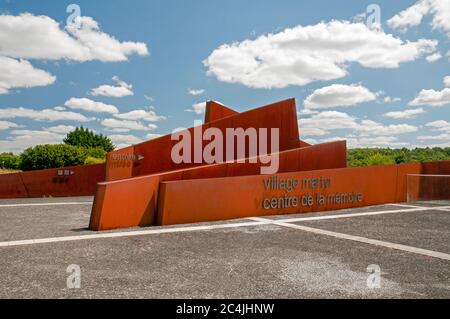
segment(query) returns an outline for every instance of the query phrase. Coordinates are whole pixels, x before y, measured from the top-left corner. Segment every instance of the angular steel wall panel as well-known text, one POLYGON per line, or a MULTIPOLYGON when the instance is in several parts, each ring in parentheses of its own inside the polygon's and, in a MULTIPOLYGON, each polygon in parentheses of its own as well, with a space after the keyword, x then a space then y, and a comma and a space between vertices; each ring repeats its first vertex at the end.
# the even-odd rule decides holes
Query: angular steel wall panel
POLYGON ((153 225, 155 221, 156 204, 160 180, 160 176, 152 176, 143 178, 136 178, 132 181, 128 180, 121 183, 100 184, 97 189, 97 193, 90 222, 89 229, 112 229, 121 227, 125 224, 130 224, 134 226, 140 226, 153 225), (101 214, 101 211, 110 211, 115 210, 116 214, 101 214), (120 192, 121 196, 117 196, 120 192))
POLYGON ((214 101, 209 101, 206 103, 205 118, 205 123, 213 122, 214 121, 230 116, 237 114, 238 114, 238 112, 233 110, 230 108, 214 101))
MULTIPOLYGON (((209 178, 214 180, 218 178, 249 175, 259 175, 261 163, 252 164, 248 163, 242 164, 234 162, 210 165, 138 177, 99 184, 95 201, 91 216, 90 230, 104 230, 116 228, 142 226, 141 220, 149 220, 144 218, 145 215, 156 216, 157 202, 148 199, 158 198, 158 187, 156 180, 160 182, 167 181, 200 179, 209 178), (149 201, 153 205, 148 205, 149 201)), ((319 169, 346 167, 346 141, 337 141, 308 147, 281 152, 279 156, 280 160, 280 172, 288 172, 319 169), (309 156, 311 154, 323 156, 327 159, 318 161, 313 157, 309 156), (309 155, 302 156, 303 152, 309 155)), ((219 187, 216 193, 220 193, 219 187)))
MULTIPOLYGON (((280 129, 280 151, 296 148, 300 146, 296 113, 295 99, 288 100, 279 102, 252 110, 216 120, 202 125, 202 129, 213 127, 219 128, 223 132, 225 141, 225 133, 227 128, 236 128, 240 127, 244 129, 251 128, 266 128, 270 131, 271 127, 280 129)), ((206 162, 198 163, 191 163, 175 164, 171 157, 172 146, 179 142, 171 140, 171 135, 167 135, 162 137, 139 144, 134 145, 133 153, 137 156, 144 156, 142 160, 134 162, 132 172, 121 171, 120 173, 112 172, 113 167, 110 162, 112 157, 116 152, 112 152, 108 157, 107 168, 107 181, 111 181, 126 178, 139 176, 192 167, 206 165, 206 162)), ((189 130, 193 137, 193 127, 189 130)), ((204 140, 203 145, 208 144, 204 140)))

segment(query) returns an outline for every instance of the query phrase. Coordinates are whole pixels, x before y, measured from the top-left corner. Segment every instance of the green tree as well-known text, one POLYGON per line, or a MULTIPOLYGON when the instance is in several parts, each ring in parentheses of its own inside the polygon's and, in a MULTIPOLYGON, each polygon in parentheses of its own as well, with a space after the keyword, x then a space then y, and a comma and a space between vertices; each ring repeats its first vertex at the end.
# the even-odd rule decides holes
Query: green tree
POLYGON ((375 165, 380 165, 394 163, 401 164, 401 163, 424 162, 431 161, 450 160, 450 147, 445 148, 421 148, 409 149, 405 148, 401 149, 377 148, 371 149, 367 148, 349 149, 347 153, 348 167, 375 165))
POLYGON ((55 145, 40 145, 26 149, 20 156, 21 160, 20 169, 24 170, 24 171, 64 167, 69 166, 75 166, 84 164, 88 156, 87 150, 83 148, 65 144, 59 144, 55 145))
POLYGON ((87 148, 102 148, 104 151, 109 152, 113 151, 115 147, 110 139, 102 134, 96 134, 92 131, 82 126, 77 128, 73 131, 68 133, 64 140, 63 139, 64 143, 69 145, 87 148))
POLYGON ((19 169, 21 160, 19 155, 15 155, 12 153, 1 153, 0 156, 0 168, 11 169, 19 169))
POLYGON ((393 154, 393 158, 394 156, 395 163, 399 164, 403 163, 407 163, 411 162, 411 159, 410 152, 408 149, 404 148, 403 149, 394 151, 393 154))
POLYGON ((384 165, 395 164, 395 160, 390 156, 381 154, 382 153, 376 153, 372 155, 367 159, 368 166, 384 165))
POLYGON ((89 157, 100 159, 106 159, 106 155, 107 153, 104 149, 100 147, 95 147, 97 148, 87 148, 86 150, 88 158, 89 157))
POLYGON ((85 161, 84 164, 88 165, 95 164, 101 164, 106 162, 106 159, 99 158, 88 156, 85 161))

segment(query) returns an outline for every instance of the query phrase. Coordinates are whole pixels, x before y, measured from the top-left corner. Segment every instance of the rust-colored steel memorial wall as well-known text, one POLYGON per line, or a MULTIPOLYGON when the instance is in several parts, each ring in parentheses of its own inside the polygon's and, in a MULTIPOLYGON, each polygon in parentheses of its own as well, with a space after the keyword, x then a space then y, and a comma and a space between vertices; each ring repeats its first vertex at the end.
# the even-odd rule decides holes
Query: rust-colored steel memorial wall
POLYGON ((94 195, 97 183, 105 180, 105 164, 96 164, 94 165, 88 165, 24 172, 0 175, 0 198, 19 198, 54 197, 85 196, 94 195))
MULTIPOLYGON (((195 179, 206 179, 218 184, 211 189, 217 196, 221 193, 220 182, 217 178, 252 175, 260 174, 261 163, 249 163, 243 164, 233 162, 209 165, 180 170, 172 171, 99 184, 91 218, 90 229, 109 229, 125 227, 153 225, 159 223, 156 214, 158 206, 161 201, 157 199, 161 182, 168 181, 185 180, 189 182, 195 179)), ((346 141, 339 141, 301 148, 297 148, 279 153, 279 172, 290 172, 341 167, 346 167, 346 141)), ((197 204, 201 205, 201 201, 197 204)))
POLYGON ((425 163, 421 174, 412 174, 407 177, 408 189, 407 200, 408 202, 450 200, 450 161, 443 161, 445 162, 425 163))
POLYGON ((233 162, 210 165, 200 164, 175 165, 168 156, 174 143, 168 135, 118 152, 131 155, 126 165, 126 157, 110 154, 107 167, 107 182, 99 184, 91 216, 90 229, 103 230, 126 227, 175 224, 210 221, 245 217, 330 210, 407 201, 407 175, 441 171, 442 163, 411 164, 361 168, 346 168, 346 142, 342 141, 311 146, 299 138, 294 100, 287 100, 239 114, 228 107, 208 101, 203 129, 217 127, 223 131, 227 128, 275 127, 280 129, 279 174, 266 176, 260 174, 261 163, 241 163, 233 162), (115 167, 113 156, 123 161, 122 165, 115 167), (139 155, 145 158, 139 162, 139 155), (153 155, 159 157, 152 160, 153 155))
MULTIPOLYGON (((427 194, 438 198, 450 199, 448 179, 432 184, 426 177, 408 178, 412 175, 450 175, 450 161, 356 168, 346 168, 346 141, 341 141, 312 145, 300 139, 295 100, 290 99, 241 113, 214 101, 207 102, 204 125, 186 130, 193 136, 198 132, 202 133, 209 128, 217 128, 224 136, 223 145, 225 150, 228 142, 226 132, 228 128, 256 129, 259 139, 259 129, 268 129, 268 152, 270 153, 271 129, 279 129, 279 153, 273 153, 279 160, 279 169, 275 175, 261 175, 261 169, 264 165, 258 157, 251 157, 249 145, 245 145, 245 155, 236 155, 236 144, 233 160, 209 164, 203 159, 196 162, 191 155, 191 161, 176 164, 172 159, 172 148, 179 142, 168 135, 109 153, 106 164, 82 166, 12 174, 0 175, 0 198, 27 197, 95 195, 89 228, 93 230, 103 230, 139 226, 166 225, 221 220, 246 217, 323 211, 399 202, 421 198, 427 194)), ((198 142, 203 152, 209 141, 202 139, 198 142)), ((196 145, 193 138, 191 142, 191 150, 196 145)))
MULTIPOLYGON (((241 113, 231 113, 229 109, 212 101, 207 103, 206 122, 199 129, 203 131, 211 127, 219 129, 225 135, 226 128, 253 128, 258 129, 265 128, 269 131, 268 138, 270 142, 270 129, 279 128, 279 150, 282 151, 300 147, 299 133, 296 112, 295 99, 290 99, 241 113)), ((119 180, 133 177, 200 166, 208 164, 206 162, 194 163, 194 158, 191 158, 191 163, 175 164, 171 157, 171 149, 179 142, 171 139, 173 135, 169 134, 122 150, 109 153, 107 157, 107 181, 119 180)), ((208 142, 202 140, 202 151, 208 142)), ((194 127, 187 130, 194 136, 194 127)), ((192 150, 195 142, 192 138, 192 150)), ((224 138, 224 150, 227 142, 224 138)), ((246 154, 250 154, 247 146, 246 154)), ((270 151, 270 143, 267 147, 270 151)))
POLYGON ((206 179, 187 181, 166 181, 161 183, 158 201, 158 224, 167 225, 199 222, 258 216, 325 211, 406 201, 406 175, 410 173, 418 173, 422 170, 420 164, 399 165, 372 167, 335 169, 300 172, 285 173, 268 176, 259 175, 216 179, 206 179))

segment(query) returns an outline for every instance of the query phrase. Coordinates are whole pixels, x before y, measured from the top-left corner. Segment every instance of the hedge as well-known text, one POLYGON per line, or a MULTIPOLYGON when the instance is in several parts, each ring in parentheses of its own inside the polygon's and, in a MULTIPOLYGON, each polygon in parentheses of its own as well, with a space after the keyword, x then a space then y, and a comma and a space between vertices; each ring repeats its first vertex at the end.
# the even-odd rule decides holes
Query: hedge
POLYGON ((87 149, 65 144, 58 144, 56 145, 40 145, 26 149, 20 156, 21 160, 20 167, 23 171, 36 170, 72 166, 83 165, 88 157, 98 157, 96 156, 106 153, 95 149, 87 149))

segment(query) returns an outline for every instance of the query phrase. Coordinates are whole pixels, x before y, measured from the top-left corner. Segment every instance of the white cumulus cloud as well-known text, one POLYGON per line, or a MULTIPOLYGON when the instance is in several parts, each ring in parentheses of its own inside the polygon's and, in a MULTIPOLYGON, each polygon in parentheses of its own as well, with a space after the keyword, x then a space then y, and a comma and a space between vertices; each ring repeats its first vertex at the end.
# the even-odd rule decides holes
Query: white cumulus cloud
POLYGON ((304 100, 304 107, 307 109, 330 108, 342 106, 352 106, 361 103, 372 101, 376 99, 376 94, 370 91, 366 88, 360 85, 351 85, 333 84, 333 85, 324 87, 316 90, 304 100))
POLYGON ((205 93, 205 90, 203 89, 189 89, 188 92, 189 94, 194 96, 201 95, 205 93))
POLYGON ((361 120, 360 124, 356 130, 361 136, 387 136, 403 134, 415 132, 419 129, 413 125, 405 124, 393 124, 387 125, 370 120, 361 120))
POLYGON ((447 77, 444 77, 443 81, 445 86, 448 87, 450 87, 450 76, 445 76, 447 77))
POLYGON ((95 88, 90 91, 90 94, 94 96, 102 96, 119 98, 122 97, 130 96, 134 94, 132 90, 132 85, 120 80, 116 75, 113 79, 116 83, 116 85, 115 86, 111 85, 101 85, 95 88))
POLYGON ((165 119, 165 118, 166 117, 157 115, 154 111, 138 110, 134 110, 126 113, 116 114, 115 113, 114 117, 125 120, 141 120, 149 122, 156 122, 165 119))
POLYGON ((90 112, 101 113, 109 113, 114 114, 119 113, 119 110, 113 105, 106 104, 101 102, 97 102, 89 99, 87 98, 70 98, 70 99, 66 101, 64 105, 69 108, 72 109, 77 109, 86 111, 90 112))
POLYGON ((430 122, 425 125, 425 127, 428 127, 437 134, 439 135, 422 135, 417 137, 417 139, 423 141, 434 140, 441 141, 445 141, 445 143, 440 147, 446 147, 450 146, 450 122, 443 120, 437 120, 439 121, 430 122))
POLYGON ((15 128, 20 127, 15 123, 7 121, 0 121, 0 130, 6 130, 11 128, 15 128))
MULTIPOLYGON (((55 81, 56 77, 45 71, 32 66, 31 63, 25 60, 18 60, 0 55, 0 94, 7 94, 11 88, 27 88, 52 85, 55 81)), ((0 51, 3 44, 0 40, 0 51)))
POLYGON ((384 116, 396 119, 412 119, 418 117, 416 116, 425 113, 425 110, 422 108, 418 108, 416 109, 410 109, 402 111, 394 111, 385 113, 384 116))
POLYGON ((360 120, 344 112, 330 111, 326 111, 313 115, 309 118, 299 119, 298 122, 301 135, 306 137, 315 136, 323 136, 328 134, 334 130, 349 130, 360 137, 371 136, 386 136, 403 134, 417 131, 417 127, 406 124, 395 124, 387 125, 367 119, 360 120))
POLYGON ((25 118, 27 118, 39 121, 46 121, 50 122, 57 121, 71 121, 86 122, 94 120, 94 118, 88 118, 81 114, 73 112, 67 111, 58 111, 54 109, 48 109, 38 110, 20 107, 16 108, 3 108, 0 113, 0 119, 25 118))
POLYGON ((355 118, 343 112, 331 111, 325 111, 314 115, 309 118, 302 118, 298 120, 301 135, 310 136, 320 136, 328 134, 330 130, 345 129, 356 129, 358 125, 355 118))
POLYGON ((116 134, 114 135, 110 135, 109 137, 112 141, 113 143, 118 149, 127 147, 131 145, 132 145, 138 144, 144 141, 140 138, 133 135, 127 134, 116 134))
POLYGON ((432 63, 437 61, 441 59, 442 57, 441 53, 439 52, 435 52, 437 53, 434 53, 426 57, 427 62, 432 63))
POLYGON ((400 102, 401 100, 401 98, 395 97, 394 98, 389 96, 387 96, 383 98, 383 103, 389 104, 392 103, 400 102))
POLYGON ((39 144, 57 144, 61 143, 65 135, 45 130, 13 130, 10 135, 10 136, 3 140, 0 140, 0 152, 21 152, 28 147, 32 147, 39 144))
POLYGON ((399 142, 397 137, 393 136, 387 136, 365 137, 359 137, 351 136, 346 138, 348 147, 351 148, 360 148, 387 147, 391 148, 396 147, 405 147, 409 144, 405 142, 399 142))
POLYGON ((421 91, 416 97, 416 98, 409 102, 409 106, 420 106, 424 105, 437 106, 437 107, 446 105, 450 104, 450 88, 444 88, 442 91, 438 91, 431 89, 427 90, 427 89, 421 91))
POLYGON ((425 125, 427 127, 429 127, 433 129, 434 130, 442 132, 450 133, 450 122, 443 120, 437 120, 439 121, 430 122, 425 125))
POLYGON ((78 17, 77 21, 81 24, 79 29, 72 25, 62 29, 58 22, 45 15, 35 15, 28 13, 17 15, 0 15, 0 55, 16 58, 55 60, 63 59, 83 62, 95 60, 106 62, 126 61, 129 55, 134 54, 144 56, 149 54, 146 44, 141 42, 121 42, 115 38, 101 31, 98 23, 90 17, 78 17))
POLYGON ((357 63, 366 68, 398 68, 401 63, 413 61, 424 55, 433 53, 438 43, 436 40, 420 39, 416 41, 404 41, 382 31, 368 28, 364 23, 352 23, 345 21, 332 21, 327 23, 323 22, 315 25, 301 26, 285 30, 279 33, 264 35, 254 40, 248 40, 222 45, 213 51, 209 57, 204 61, 208 74, 216 77, 221 81, 232 83, 240 83, 253 88, 282 88, 292 85, 302 86, 315 81, 325 81, 346 77, 348 64, 357 63))
POLYGON ((128 132, 133 130, 136 131, 149 131, 153 130, 157 128, 157 125, 151 123, 147 125, 144 124, 138 121, 126 120, 122 120, 110 118, 108 119, 104 119, 101 123, 104 127, 112 131, 119 132, 128 132))
POLYGON ((63 134, 65 135, 70 132, 75 130, 76 127, 75 126, 67 125, 56 125, 58 126, 54 126, 46 128, 43 130, 50 132, 59 134, 63 134))
POLYGON ((431 25, 433 29, 437 29, 443 31, 450 37, 450 0, 419 0, 413 5, 402 11, 387 21, 388 25, 392 28, 404 30, 420 24, 426 15, 431 15, 432 17, 431 25))
POLYGON ((193 104, 191 108, 184 111, 188 112, 194 112, 199 115, 204 114, 206 110, 206 102, 199 102, 201 103, 197 103, 193 104))

